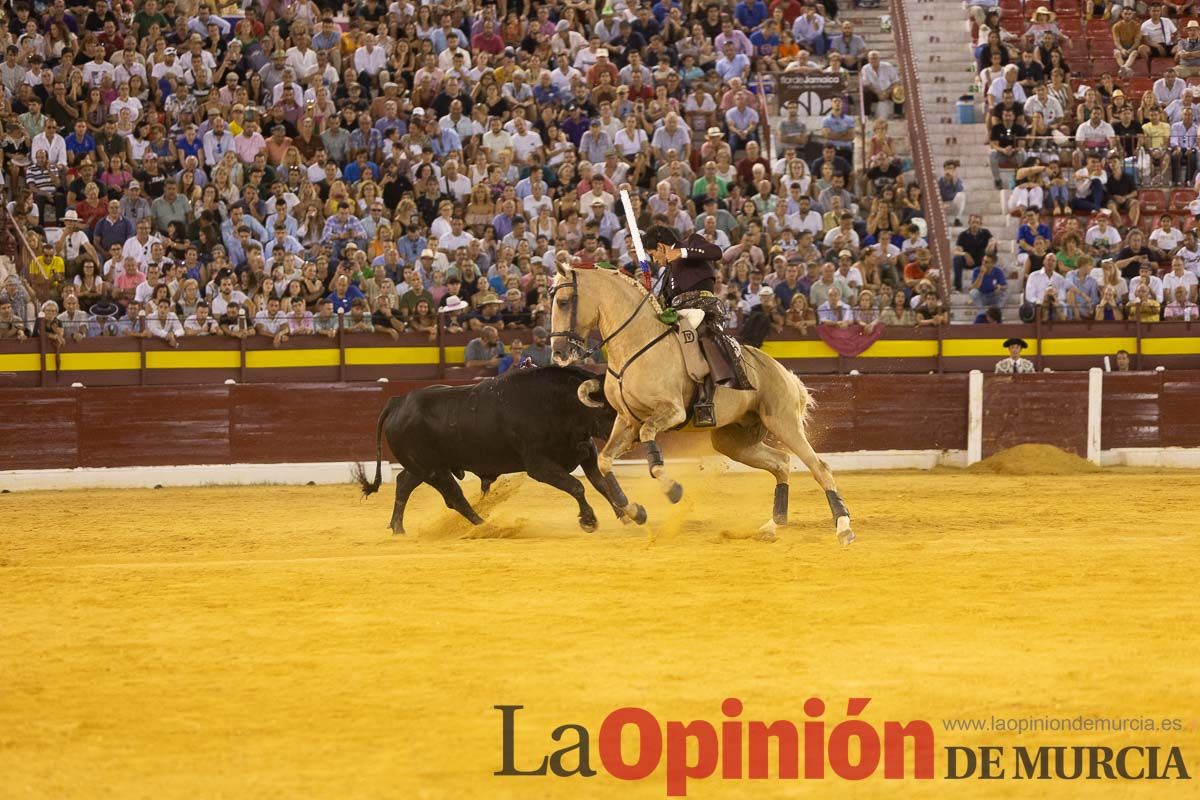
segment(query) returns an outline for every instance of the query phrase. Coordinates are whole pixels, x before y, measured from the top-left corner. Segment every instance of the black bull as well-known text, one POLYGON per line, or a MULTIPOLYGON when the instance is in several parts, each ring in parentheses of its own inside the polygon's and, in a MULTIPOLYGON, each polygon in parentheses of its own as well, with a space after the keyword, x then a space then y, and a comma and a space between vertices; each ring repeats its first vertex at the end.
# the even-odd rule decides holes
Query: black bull
MULTIPOLYGON (((471 471, 481 479, 484 493, 498 476, 519 471, 571 495, 579 503, 579 525, 588 532, 598 524, 580 482, 569 473, 581 465, 590 483, 610 502, 619 519, 627 501, 614 476, 600 477, 593 437, 604 439, 610 434, 616 413, 604 401, 601 379, 580 368, 546 367, 514 370, 501 377, 462 387, 428 386, 391 399, 379 417, 377 432, 377 460, 374 481, 369 483, 361 464, 355 464, 355 475, 365 496, 375 493, 381 485, 382 437, 386 436, 389 447, 402 467, 396 478, 396 497, 390 526, 394 533, 404 533, 403 516, 410 494, 423 482, 440 492, 448 508, 456 510, 475 525, 484 522, 467 501, 456 479, 471 471), (581 403, 581 386, 591 379, 589 399, 602 405, 598 408, 581 403)), ((634 521, 645 522, 645 512, 639 506, 634 521)))

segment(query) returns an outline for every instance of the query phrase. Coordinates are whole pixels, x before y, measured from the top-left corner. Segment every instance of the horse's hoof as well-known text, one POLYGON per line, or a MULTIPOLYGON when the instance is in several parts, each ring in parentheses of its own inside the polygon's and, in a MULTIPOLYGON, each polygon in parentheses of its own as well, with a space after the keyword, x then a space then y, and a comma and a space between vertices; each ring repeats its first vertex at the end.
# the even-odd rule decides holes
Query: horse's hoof
POLYGON ((477 515, 473 515, 468 518, 471 523, 476 526, 481 525, 485 522, 483 519, 477 515))
POLYGON ((396 528, 390 528, 393 535, 405 535, 405 531, 401 526, 396 528))
POLYGON ((672 485, 666 490, 666 496, 670 503, 674 504, 679 502, 683 495, 683 488, 678 482, 672 482, 672 485))
POLYGON ((856 536, 850 527, 837 533, 839 543, 844 547, 847 547, 856 540, 856 536))
POLYGON ((775 542, 778 538, 776 534, 776 522, 773 520, 763 524, 759 529, 754 538, 759 541, 766 542, 775 542))
POLYGON ((627 514, 626 518, 631 520, 640 526, 645 524, 647 520, 647 513, 644 507, 636 503, 631 505, 633 512, 627 514))
POLYGON ((595 531, 598 527, 597 521, 594 517, 587 519, 581 517, 579 520, 580 527, 586 532, 590 533, 595 531))
POLYGON ((787 514, 786 513, 782 514, 775 514, 772 520, 774 524, 779 526, 783 526, 787 524, 787 514))

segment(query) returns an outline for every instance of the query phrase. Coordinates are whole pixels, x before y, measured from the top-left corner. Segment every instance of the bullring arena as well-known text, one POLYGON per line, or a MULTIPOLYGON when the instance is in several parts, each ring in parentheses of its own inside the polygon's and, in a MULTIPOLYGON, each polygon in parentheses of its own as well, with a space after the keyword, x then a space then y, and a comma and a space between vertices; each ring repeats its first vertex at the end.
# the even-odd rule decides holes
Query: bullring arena
MULTIPOLYGON (((0 794, 6 797, 544 797, 560 790, 543 779, 489 778, 500 766, 499 704, 524 704, 516 743, 534 760, 547 751, 549 730, 566 721, 595 725, 611 709, 636 704, 679 719, 714 718, 721 698, 738 695, 751 713, 797 717, 803 697, 872 697, 875 719, 1056 715, 1155 716, 1193 707, 1196 604, 1191 578, 1200 567, 1192 503, 1200 478, 1190 471, 1095 467, 1053 448, 1023 445, 966 470, 842 472, 839 484, 853 510, 859 542, 839 549, 819 489, 801 473, 793 480, 791 521, 773 544, 751 538, 769 508, 770 478, 734 471, 710 455, 675 470, 688 492, 671 507, 642 469, 622 471, 625 489, 649 507, 646 528, 624 527, 604 513, 598 533, 579 532, 570 498, 523 478, 505 478, 478 508, 488 522, 473 529, 424 486, 413 497, 406 537, 385 530, 389 495, 363 502, 350 484, 55 491, 0 495, 4 519, 0 667, 7 687, 0 708, 0 794)), ((694 797, 793 796, 789 783, 695 782, 694 797)), ((640 785, 596 777, 570 796, 660 797, 661 773, 640 785)), ((936 785, 888 784, 877 778, 838 789, 852 796, 944 796, 936 785)), ((1121 738, 1067 733, 1054 744, 1104 744, 1121 738)), ((1157 784, 1123 787, 1122 797, 1161 797, 1157 784)), ((1178 734, 1139 735, 1142 744, 1179 744, 1178 734)), ((1076 787, 1043 786, 1043 796, 1075 796, 1076 787)), ((980 796, 1008 796, 1002 786, 968 787, 980 796)), ((990 742, 988 735, 957 734, 956 743, 990 742)))
POLYGON ((1200 796, 1200 598, 1200 123, 1200 5, 1089 0, 195 0, 10 0, 0 19, 0 800, 566 800, 666 798, 1164 798, 1200 796))

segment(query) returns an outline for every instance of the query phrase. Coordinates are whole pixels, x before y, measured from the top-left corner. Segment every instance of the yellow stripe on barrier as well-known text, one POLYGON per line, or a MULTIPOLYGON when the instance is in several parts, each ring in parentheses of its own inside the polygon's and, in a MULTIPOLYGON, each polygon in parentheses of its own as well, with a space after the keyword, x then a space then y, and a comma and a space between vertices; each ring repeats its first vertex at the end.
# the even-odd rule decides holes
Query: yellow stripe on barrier
POLYGON ((434 364, 438 363, 438 347, 420 346, 397 346, 395 347, 358 348, 347 348, 346 353, 346 365, 413 365, 434 364))
POLYGON ((878 340, 861 354, 861 358, 929 358, 937 356, 938 348, 936 340, 878 340))
MULTIPOLYGON (((963 339, 959 340, 949 339, 943 339, 943 356, 948 357, 994 357, 999 360, 1007 355, 1007 351, 1003 346, 1004 338, 994 339, 963 339)), ((1031 340, 1030 349, 1025 354, 1028 358, 1036 354, 1036 340, 1031 340)))
MULTIPOLYGON (((35 353, 28 354, 0 354, 0 372, 35 372, 39 371, 39 354, 35 353)), ((51 360, 50 355, 46 359, 51 360)))
POLYGON ((838 354, 822 341, 766 341, 762 348, 763 352, 777 359, 796 359, 835 358, 838 354))
POLYGON ((148 369, 238 369, 240 365, 240 353, 236 351, 155 351, 146 353, 146 364, 148 369))
POLYGON ((1124 349, 1132 353, 1137 349, 1137 339, 1133 337, 1101 337, 1089 338, 1042 339, 1042 356, 1085 356, 1115 354, 1117 350, 1124 349))
POLYGON ((334 348, 327 349, 271 350, 246 351, 246 368, 293 368, 338 366, 339 360, 338 350, 334 348))
POLYGON ((1142 353, 1146 355, 1191 355, 1200 354, 1200 337, 1178 338, 1142 338, 1142 353))
MULTIPOLYGON (((141 365, 140 354, 136 352, 65 352, 59 354, 59 368, 64 371, 102 371, 139 370, 141 365)), ((49 355, 47 357, 47 370, 53 369, 49 355)))
POLYGON ((447 364, 461 364, 465 362, 465 347, 445 347, 445 360, 447 364))

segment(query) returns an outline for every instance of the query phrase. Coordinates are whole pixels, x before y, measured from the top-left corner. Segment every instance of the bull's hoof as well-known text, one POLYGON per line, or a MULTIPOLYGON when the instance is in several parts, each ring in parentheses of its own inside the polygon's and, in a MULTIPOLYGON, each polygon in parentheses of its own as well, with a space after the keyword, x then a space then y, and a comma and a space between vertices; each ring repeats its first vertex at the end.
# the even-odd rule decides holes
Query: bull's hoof
POLYGON ((595 517, 593 516, 588 518, 582 517, 579 518, 579 524, 583 531, 590 533, 598 529, 598 523, 595 517))
POLYGON ((476 514, 473 514, 468 517, 468 519, 472 524, 477 526, 483 524, 484 520, 476 514))
POLYGON ((647 513, 645 509, 642 505, 635 503, 630 506, 631 511, 627 510, 626 519, 631 520, 640 526, 645 524, 647 520, 647 513))
POLYGON ((666 492, 667 499, 673 504, 677 503, 682 499, 683 493, 683 487, 677 482, 672 482, 666 492))
POLYGON ((393 535, 405 535, 405 529, 401 526, 389 526, 389 529, 392 531, 393 535))

